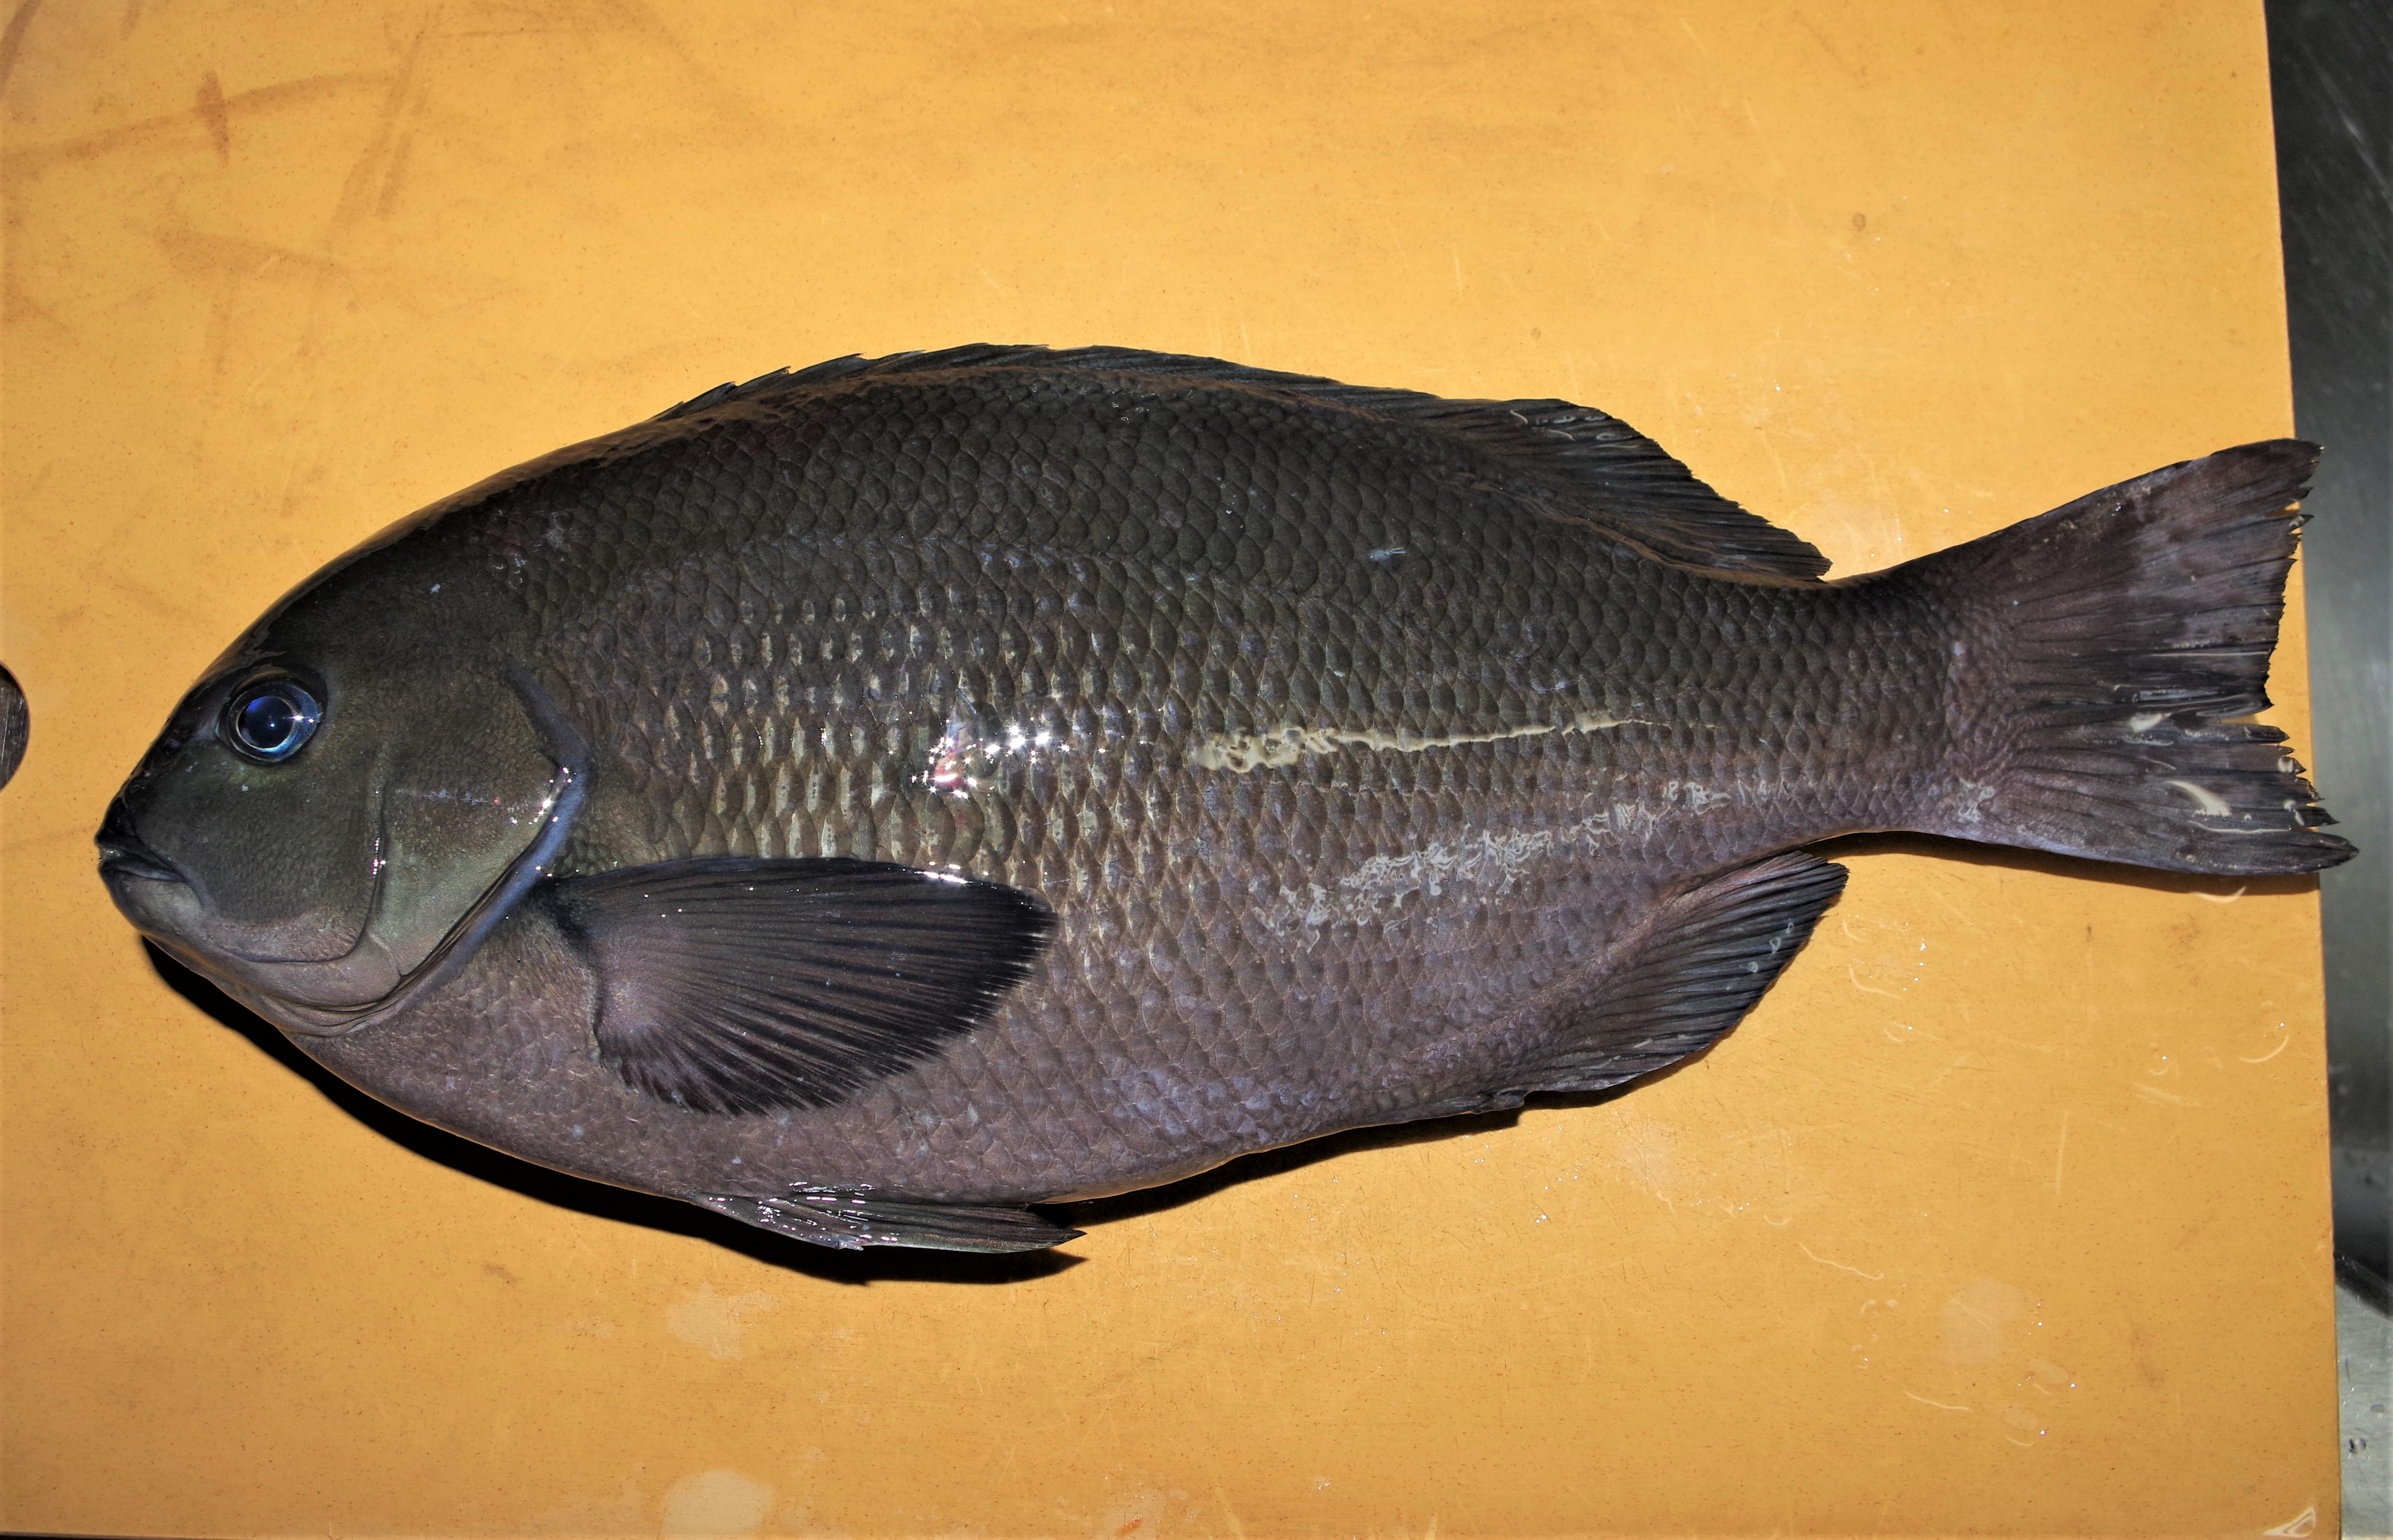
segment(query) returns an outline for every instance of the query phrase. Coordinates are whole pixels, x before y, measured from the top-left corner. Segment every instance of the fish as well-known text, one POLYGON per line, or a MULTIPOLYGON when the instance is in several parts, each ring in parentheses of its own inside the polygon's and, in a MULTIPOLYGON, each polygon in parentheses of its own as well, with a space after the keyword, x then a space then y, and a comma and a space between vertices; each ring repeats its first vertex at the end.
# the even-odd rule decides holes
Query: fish
POLYGON ((562 1172, 676 1199, 808 1243, 1009 1252, 1077 1237, 1039 1206, 1137 1190, 1335 1130, 1517 1107, 1529 1096, 1622 1088, 1702 1052, 1733 1026, 1794 959, 1846 877, 1810 846, 1858 831, 1906 830, 2185 873, 2309 873, 2352 854, 2260 709, 2315 446, 2261 441, 2150 472, 1968 543, 1835 581, 1816 547, 1721 496, 1654 442, 1605 412, 1559 400, 1458 400, 1129 348, 974 346, 770 372, 495 476, 401 520, 298 584, 207 668, 107 808, 99 872, 129 922, 349 1083, 412 1116, 562 1172))
POLYGON ((21 763, 28 743, 30 724, 28 704, 19 683, 6 666, 0 666, 0 789, 4 789, 13 778, 21 763))

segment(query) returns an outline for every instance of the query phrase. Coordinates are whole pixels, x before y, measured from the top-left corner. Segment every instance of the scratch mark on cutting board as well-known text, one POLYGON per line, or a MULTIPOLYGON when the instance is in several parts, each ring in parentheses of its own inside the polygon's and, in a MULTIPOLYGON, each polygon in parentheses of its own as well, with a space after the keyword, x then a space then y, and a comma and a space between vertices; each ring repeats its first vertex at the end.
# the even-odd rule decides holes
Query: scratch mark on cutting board
POLYGON ((2260 1056, 2255 1057, 2237 1055, 2238 1061, 2249 1064, 2257 1064, 2269 1062, 2283 1052, 2290 1043, 2290 1031, 2286 1030, 2274 1048, 2260 1056))
MULTIPOLYGON (((10 149, 0 154, 0 163, 12 177, 37 173, 52 166, 88 161, 112 152, 188 139, 199 119, 196 111, 187 109, 47 143, 10 149)), ((382 72, 347 72, 318 75, 239 93, 223 98, 229 120, 246 113, 305 106, 357 89, 386 84, 390 76, 382 72)), ((6 36, 0 34, 0 47, 5 47, 6 36)))
POLYGON ((42 0, 21 0, 11 15, 4 32, 0 30, 0 91, 4 91, 20 53, 24 35, 42 0))
POLYGON ((229 165, 230 124, 226 101, 217 74, 213 69, 203 72, 197 91, 195 111, 207 128, 219 165, 229 165))
POLYGON ((1856 968, 1852 965, 1848 965, 1848 976, 1853 987, 1858 991, 1878 995, 1892 999, 1901 999, 1900 996, 1891 991, 1863 983, 1859 980, 1856 968))
POLYGON ((1856 1267, 1819 1256, 1798 1241, 1798 1247, 1808 1258, 1815 1262, 1873 1281, 1881 1281, 1885 1276, 1884 1272, 1870 1272, 1856 1267))
POLYGON ((415 90, 425 43, 431 27, 429 20, 417 30, 389 84, 373 135, 351 164, 327 231, 325 246, 328 255, 341 235, 377 203, 415 90))

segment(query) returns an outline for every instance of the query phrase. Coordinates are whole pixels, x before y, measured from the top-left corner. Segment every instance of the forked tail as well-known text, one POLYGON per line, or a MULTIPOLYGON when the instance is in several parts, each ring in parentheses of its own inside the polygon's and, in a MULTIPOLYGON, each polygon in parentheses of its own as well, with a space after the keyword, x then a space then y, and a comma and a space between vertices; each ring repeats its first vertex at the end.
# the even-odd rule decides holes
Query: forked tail
POLYGON ((2241 720, 2269 705, 2264 685, 2300 520, 2292 510, 2319 458, 2314 445, 2282 439, 2240 447, 2152 472, 1898 569, 1959 621, 1946 722, 1952 734, 1951 785, 1923 829, 1954 836, 2172 869, 2238 875, 2314 871, 2348 858, 2353 847, 2318 827, 2331 822, 2276 728, 2241 720))

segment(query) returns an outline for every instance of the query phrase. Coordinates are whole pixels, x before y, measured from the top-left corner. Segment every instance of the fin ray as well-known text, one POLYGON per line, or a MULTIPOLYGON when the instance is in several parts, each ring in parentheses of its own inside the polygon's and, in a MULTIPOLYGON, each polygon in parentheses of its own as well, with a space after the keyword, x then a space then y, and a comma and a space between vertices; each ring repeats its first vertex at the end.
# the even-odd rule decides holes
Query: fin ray
POLYGON ((1610 948, 1604 988, 1561 1045, 1523 1065, 1508 1091, 1585 1092, 1604 1090, 1674 1064, 1709 1046, 1743 1018, 1802 947, 1824 912, 1845 887, 1847 868, 1798 850, 1725 873, 1664 900, 1649 910, 1634 933, 1610 948))
POLYGON ((984 1021, 999 1000, 1026 977, 1053 928, 1053 916, 1038 899, 1011 888, 885 864, 843 859, 697 858, 550 883, 546 903, 597 971, 601 997, 595 1032, 602 1060, 636 1089, 700 1112, 732 1114, 831 1105, 928 1056, 984 1021))
POLYGON ((2316 446, 2277 439, 2229 449, 2096 491, 2034 518, 1863 581, 1916 584, 1960 622, 1954 688, 1952 787, 1917 827, 1941 834, 2176 870, 2243 875, 2314 871, 2347 858, 2352 846, 2319 829, 2331 820, 2274 726, 2237 720, 2268 707, 2265 686, 2301 518, 2291 510, 2316 466, 2316 446))
POLYGON ((787 1195, 760 1197, 702 1194, 686 1194, 690 1202, 746 1223, 816 1245, 844 1250, 881 1246, 994 1254, 1041 1249, 1079 1238, 1084 1232, 1053 1224, 1021 1207, 927 1204, 870 1198, 867 1188, 793 1188, 787 1195))

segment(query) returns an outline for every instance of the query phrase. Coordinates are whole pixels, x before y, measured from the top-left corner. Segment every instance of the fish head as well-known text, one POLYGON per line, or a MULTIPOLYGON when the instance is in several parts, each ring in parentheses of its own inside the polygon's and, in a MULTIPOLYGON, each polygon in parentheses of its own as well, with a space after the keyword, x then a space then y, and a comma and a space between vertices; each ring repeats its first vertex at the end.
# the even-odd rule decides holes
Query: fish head
POLYGON ((440 565, 402 548, 336 564, 280 605, 208 668, 111 803, 98 836, 101 874, 122 913, 163 948, 285 1029, 316 1037, 358 1030, 461 962, 553 857, 581 795, 581 742, 515 659, 516 604, 493 581, 438 575, 440 565))

